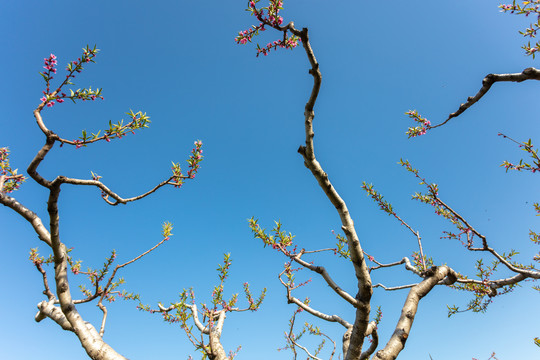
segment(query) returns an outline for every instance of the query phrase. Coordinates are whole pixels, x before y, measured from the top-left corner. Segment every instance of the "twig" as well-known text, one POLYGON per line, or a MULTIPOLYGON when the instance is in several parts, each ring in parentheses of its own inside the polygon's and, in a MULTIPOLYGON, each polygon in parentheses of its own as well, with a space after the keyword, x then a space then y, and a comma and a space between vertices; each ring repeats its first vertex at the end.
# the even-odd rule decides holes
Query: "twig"
POLYGON ((289 303, 293 303, 307 312, 317 317, 326 321, 332 322, 336 322, 340 324, 346 328, 352 327, 352 324, 348 323, 348 322, 337 315, 328 315, 314 309, 304 303, 291 295, 291 290, 289 286, 281 279, 281 275, 286 271, 284 270, 278 277, 283 286, 285 286, 287 290, 287 297, 289 303))

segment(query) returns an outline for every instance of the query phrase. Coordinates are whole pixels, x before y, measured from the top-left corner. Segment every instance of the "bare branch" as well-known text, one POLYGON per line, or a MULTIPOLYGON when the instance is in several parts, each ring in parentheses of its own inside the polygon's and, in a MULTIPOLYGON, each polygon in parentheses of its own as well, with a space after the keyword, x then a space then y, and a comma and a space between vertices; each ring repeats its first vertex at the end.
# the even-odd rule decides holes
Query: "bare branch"
POLYGON ((305 352, 309 359, 319 360, 323 360, 311 354, 307 348, 299 344, 293 339, 291 339, 291 341, 293 344, 295 346, 299 348, 305 352))
POLYGON ((50 235, 49 231, 45 228, 40 218, 33 212, 24 206, 15 199, 5 194, 0 194, 0 203, 14 210, 29 222, 32 226, 37 234, 39 239, 46 243, 47 245, 52 246, 50 235))
POLYGON ((341 219, 342 227, 347 239, 351 259, 356 273, 358 288, 355 325, 351 335, 351 343, 355 345, 349 347, 349 353, 345 356, 346 360, 355 359, 360 356, 365 332, 369 322, 370 302, 373 290, 369 273, 355 227, 346 205, 333 186, 315 156, 313 139, 314 135, 313 124, 315 103, 320 89, 322 78, 318 63, 310 44, 308 34, 308 29, 304 28, 300 31, 294 28, 294 23, 290 23, 283 27, 278 27, 279 30, 284 31, 290 30, 294 35, 299 36, 311 66, 309 72, 313 77, 314 82, 310 96, 305 106, 305 146, 300 146, 298 151, 303 157, 305 165, 311 172, 330 201, 336 209, 341 219))
POLYGON ((438 267, 433 267, 425 273, 426 279, 420 283, 411 288, 404 305, 399 319, 394 332, 384 349, 377 352, 374 359, 383 360, 395 359, 403 349, 410 332, 418 306, 420 300, 426 295, 441 281, 448 276, 453 278, 456 282, 456 275, 454 271, 445 265, 438 267))
POLYGON ((54 295, 51 291, 49 286, 46 272, 43 268, 41 263, 34 263, 39 272, 42 274, 43 281, 44 285, 44 289, 43 293, 48 297, 49 301, 53 301, 55 300, 55 296, 54 295))
POLYGON ((531 67, 523 70, 522 73, 504 74, 489 74, 483 79, 481 88, 475 96, 469 97, 465 103, 460 105, 460 106, 456 112, 450 114, 446 120, 440 124, 434 126, 430 126, 430 128, 435 128, 444 125, 451 119, 460 115, 470 107, 481 99, 490 89, 493 84, 497 82, 522 82, 526 80, 540 80, 540 70, 531 67))
POLYGON ((385 285, 378 283, 373 286, 373 288, 377 288, 380 287, 387 291, 391 291, 400 290, 408 288, 411 288, 419 284, 418 283, 391 287, 386 287, 385 285))
POLYGON ((316 266, 305 261, 300 258, 305 251, 301 251, 300 253, 295 256, 291 257, 294 261, 310 270, 315 272, 321 275, 329 286, 341 297, 352 305, 356 307, 358 304, 357 300, 354 298, 335 283, 327 271, 324 266, 316 266))
POLYGON ((59 307, 54 306, 54 298, 52 300, 48 302, 44 301, 40 302, 37 306, 39 310, 35 317, 35 321, 39 322, 48 317, 59 325, 65 330, 70 331, 75 331, 67 319, 64 315, 59 307))
POLYGON ((336 322, 348 329, 352 327, 352 325, 337 315, 328 315, 314 309, 309 306, 303 302, 296 298, 291 295, 291 290, 290 286, 281 279, 281 275, 287 270, 283 270, 278 277, 283 286, 285 286, 287 290, 287 298, 289 303, 293 303, 302 309, 311 314, 317 317, 326 321, 332 322, 336 322))
POLYGON ((101 298, 97 305, 102 311, 103 313, 102 321, 99 334, 102 338, 104 336, 105 326, 107 318, 107 309, 102 303, 101 298))
MULTIPOLYGON (((39 184, 43 186, 48 188, 51 186, 51 182, 41 177, 37 171, 38 167, 48 153, 52 148, 55 142, 54 135, 51 131, 47 137, 45 145, 40 149, 34 158, 30 163, 27 169, 27 173, 39 184)), ((34 114, 37 118, 42 119, 38 112, 34 111, 34 114)))
POLYGON ((214 360, 228 360, 227 355, 220 341, 220 338, 223 324, 226 314, 224 311, 219 314, 218 322, 218 326, 212 326, 210 330, 209 339, 209 343, 211 352, 214 360))
POLYGON ((337 315, 328 315, 316 310, 300 301, 300 300, 292 296, 289 298, 289 302, 295 304, 307 312, 323 320, 330 322, 336 322, 340 324, 346 328, 352 327, 352 324, 348 323, 348 322, 337 315))
POLYGON ((382 268, 396 266, 398 265, 405 264, 405 269, 414 273, 419 276, 421 276, 421 273, 416 267, 412 266, 410 261, 408 257, 403 257, 399 262, 395 262, 387 264, 383 264, 378 262, 374 260, 374 262, 378 264, 378 266, 372 267, 371 266, 370 271, 372 270, 376 270, 382 268))
POLYGON ((61 182, 56 180, 51 183, 48 204, 48 211, 50 219, 50 229, 52 248, 55 262, 54 262, 56 290, 62 312, 70 324, 90 358, 97 360, 101 360, 112 359, 116 360, 125 358, 119 354, 102 339, 93 326, 89 328, 76 309, 73 303, 70 291, 67 274, 67 253, 65 245, 59 241, 59 217, 57 204, 60 191, 61 182))
MULTIPOLYGON (((57 177, 61 182, 69 184, 77 185, 96 186, 105 194, 104 199, 108 204, 115 206, 119 204, 124 204, 138 200, 139 200, 153 193, 162 187, 169 184, 175 184, 170 181, 175 177, 173 176, 169 177, 168 179, 163 181, 150 190, 143 194, 133 197, 124 199, 117 194, 111 190, 101 182, 97 180, 88 180, 69 178, 62 176, 57 177), (117 201, 114 202, 107 200, 109 196, 117 201)), ((186 179, 189 177, 185 176, 181 177, 186 179)))
POLYGON ((368 328, 368 333, 366 333, 366 336, 371 335, 372 337, 372 341, 370 346, 366 351, 361 354, 360 359, 360 360, 364 360, 369 358, 374 352, 377 349, 378 345, 378 336, 376 323, 372 321, 369 325, 368 328))

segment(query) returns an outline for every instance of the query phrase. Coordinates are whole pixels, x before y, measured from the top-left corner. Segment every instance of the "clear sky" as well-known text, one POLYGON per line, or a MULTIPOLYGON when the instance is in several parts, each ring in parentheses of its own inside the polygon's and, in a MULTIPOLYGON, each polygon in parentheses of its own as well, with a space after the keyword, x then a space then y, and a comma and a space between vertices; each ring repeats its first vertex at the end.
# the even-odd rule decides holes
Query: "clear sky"
MULTIPOLYGON (((83 46, 96 44, 101 53, 76 80, 76 87, 103 87, 104 101, 57 105, 42 112, 49 127, 69 140, 80 136, 80 130, 95 131, 121 119, 129 109, 145 111, 152 119, 151 128, 120 140, 79 149, 55 147, 39 170, 49 179, 59 175, 89 179, 92 170, 111 188, 126 197, 142 193, 169 175, 171 161, 184 162, 197 138, 204 142, 204 159, 197 179, 180 189, 166 188, 137 203, 112 208, 102 201, 96 189, 64 186, 60 199, 61 238, 84 265, 98 267, 114 247, 122 263, 159 242, 162 221, 174 223, 174 236, 165 246, 122 271, 127 291, 139 292, 145 304, 172 303, 183 288, 194 287, 199 302, 209 302, 223 253, 230 252, 234 263, 226 287, 228 294, 242 291, 242 282, 249 282, 254 293, 267 286, 268 295, 259 312, 231 314, 224 325, 223 344, 228 351, 243 345, 237 359, 289 359, 290 353, 276 353, 294 306, 286 304, 285 292, 276 278, 286 259, 253 239, 246 220, 254 215, 266 229, 280 218, 285 230, 295 233, 300 248, 313 249, 335 246, 331 230, 340 230, 338 216, 295 151, 304 140, 303 111, 312 83, 304 50, 281 51, 256 59, 254 45, 236 46, 234 36, 252 24, 245 1, 1 1, 0 5, 0 41, 2 69, 0 146, 10 146, 12 167, 25 168, 45 141, 32 116, 43 90, 42 59, 54 52, 61 68, 79 56, 83 46)), ((525 41, 517 32, 529 24, 525 18, 499 13, 497 1, 390 1, 384 2, 299 0, 285 1, 284 22, 294 21, 298 28, 309 27, 312 45, 322 68, 323 84, 315 111, 316 150, 318 158, 349 207, 365 250, 383 262, 396 261, 416 250, 416 240, 393 219, 378 210, 361 189, 362 180, 375 185, 409 223, 422 233, 425 251, 438 264, 447 264, 462 273, 474 275, 475 254, 468 254, 459 243, 439 238, 451 227, 428 208, 410 200, 410 194, 422 190, 413 177, 396 164, 401 157, 408 159, 431 181, 439 183, 441 197, 466 217, 500 252, 523 251, 519 259, 528 264, 536 250, 528 239, 529 229, 539 229, 531 203, 539 200, 531 174, 507 173, 499 166, 503 160, 517 161, 526 153, 496 135, 500 131, 520 141, 538 138, 538 82, 496 84, 484 99, 458 118, 420 138, 408 140, 404 133, 411 123, 403 112, 414 108, 437 124, 478 90, 486 73, 520 72, 536 63, 519 48, 525 41)), ((538 294, 526 283, 512 293, 496 299, 486 314, 460 314, 448 319, 446 305, 466 305, 471 295, 437 287, 423 300, 401 359, 487 359, 494 350, 500 360, 537 357, 539 353, 531 338, 540 336, 538 294)), ((0 208, 1 242, 0 359, 80 359, 86 357, 76 337, 48 320, 35 324, 36 304, 43 299, 40 275, 27 259, 31 247, 45 249, 23 218, 4 207, 0 208)), ((163 323, 159 317, 137 311, 133 302, 111 304, 105 338, 117 351, 132 359, 186 359, 189 354, 199 357, 180 328, 163 323)), ((309 295, 315 308, 353 320, 353 310, 315 276, 304 271, 298 276, 314 282, 298 291, 297 297, 309 295)), ((376 288, 372 304, 383 308, 379 340, 384 344, 393 331, 407 291, 388 293, 376 288)), ((312 258, 318 264, 324 264, 344 289, 355 293, 355 279, 351 265, 330 255, 312 258)), ((29 181, 13 196, 46 220, 46 191, 29 181)), ((374 273, 374 282, 396 285, 417 281, 401 267, 374 273)), ((77 307, 84 317, 98 326, 101 312, 93 304, 77 307)), ((316 322, 340 344, 342 333, 340 325, 316 322)), ((262 45, 278 37, 269 30, 258 38, 262 45)))

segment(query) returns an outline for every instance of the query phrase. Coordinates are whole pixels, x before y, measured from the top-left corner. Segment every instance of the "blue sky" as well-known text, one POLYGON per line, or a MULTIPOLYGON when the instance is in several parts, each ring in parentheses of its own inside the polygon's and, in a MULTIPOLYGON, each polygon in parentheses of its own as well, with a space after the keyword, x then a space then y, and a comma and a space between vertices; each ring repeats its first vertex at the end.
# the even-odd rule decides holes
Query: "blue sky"
MULTIPOLYGON (((197 138, 204 142, 204 159, 197 179, 180 189, 167 188, 137 203, 115 207, 105 205, 96 189, 64 186, 60 202, 61 238, 87 266, 98 267, 114 247, 121 262, 132 258, 159 241, 162 221, 173 222, 175 236, 162 248, 122 271, 127 290, 140 293, 145 304, 174 302, 182 288, 194 287, 199 302, 209 302, 223 253, 231 252, 233 263, 226 289, 230 294, 241 291, 243 282, 248 281, 255 293, 267 286, 268 296, 259 312, 229 315, 222 340, 227 351, 243 345, 237 359, 289 359, 289 354, 276 352, 294 308, 286 304, 285 293, 277 278, 285 259, 253 239, 246 220, 253 216, 267 229, 279 218, 286 230, 295 234, 299 246, 312 250, 335 244, 331 231, 340 229, 338 216, 295 151, 304 140, 303 111, 312 83, 302 48, 256 59, 254 46, 236 46, 234 36, 252 24, 245 1, 143 1, 30 1, 0 3, 0 20, 3 78, 0 84, 2 112, 0 146, 10 146, 12 166, 23 170, 45 141, 32 116, 43 90, 42 59, 54 52, 60 67, 79 56, 82 46, 96 44, 102 53, 76 80, 76 87, 102 87, 105 101, 58 105, 42 113, 49 127, 69 140, 80 136, 81 129, 95 131, 123 118, 129 109, 145 111, 152 119, 150 128, 133 136, 81 149, 55 147, 40 168, 42 175, 89 178, 92 170, 111 188, 126 197, 142 193, 169 175, 171 161, 184 162, 197 138)), ((284 18, 310 30, 311 43, 321 66, 324 81, 315 110, 316 151, 319 160, 349 207, 365 250, 384 263, 398 260, 416 250, 416 241, 396 221, 379 211, 361 189, 362 180, 373 184, 410 224, 422 233, 425 252, 439 264, 446 263, 461 273, 474 274, 474 257, 455 242, 439 238, 451 227, 429 209, 410 200, 410 194, 422 190, 414 179, 395 163, 401 158, 409 159, 430 181, 439 183, 441 197, 458 210, 501 251, 521 250, 521 260, 527 264, 537 250, 528 241, 528 230, 538 228, 532 205, 537 199, 531 174, 507 173, 499 166, 503 160, 518 161, 524 152, 496 135, 500 131, 518 140, 535 139, 540 127, 536 117, 537 83, 496 84, 482 101, 446 126, 409 141, 404 133, 410 123, 403 112, 414 108, 436 124, 477 91, 487 73, 518 72, 536 63, 519 48, 525 41, 517 32, 528 25, 527 19, 500 13, 495 2, 453 2, 402 1, 378 2, 299 0, 285 2, 284 18)), ((446 304, 466 305, 470 295, 438 287, 423 300, 401 359, 487 358, 494 350, 500 360, 539 356, 532 339, 538 332, 538 294, 527 284, 510 294, 496 299, 486 314, 463 314, 447 319, 446 304)), ((27 223, 4 207, 0 209, 3 249, 0 253, 2 293, 0 300, 0 357, 7 359, 72 359, 86 356, 75 337, 49 321, 34 323, 35 305, 43 299, 40 276, 27 259, 32 246, 45 250, 27 223)), ((190 354, 197 356, 180 328, 163 323, 158 317, 136 311, 134 303, 111 304, 105 338, 118 351, 131 359, 185 359, 190 354)), ((352 319, 353 310, 337 298, 320 280, 305 271, 299 275, 314 282, 298 291, 297 297, 309 295, 315 308, 352 319)), ((379 327, 381 343, 385 343, 394 327, 407 292, 386 293, 376 289, 372 306, 382 306, 384 317, 379 327)), ((355 280, 350 264, 328 255, 312 259, 326 266, 343 288, 353 293, 355 280)), ((46 220, 46 192, 29 180, 14 196, 46 220)), ((404 268, 375 272, 373 281, 396 285, 416 281, 404 268)), ((85 319, 99 325, 100 311, 92 305, 78 307, 85 319)), ((338 325, 317 323, 339 343, 343 332, 338 325)), ((259 40, 262 45, 278 37, 269 30, 259 40)))

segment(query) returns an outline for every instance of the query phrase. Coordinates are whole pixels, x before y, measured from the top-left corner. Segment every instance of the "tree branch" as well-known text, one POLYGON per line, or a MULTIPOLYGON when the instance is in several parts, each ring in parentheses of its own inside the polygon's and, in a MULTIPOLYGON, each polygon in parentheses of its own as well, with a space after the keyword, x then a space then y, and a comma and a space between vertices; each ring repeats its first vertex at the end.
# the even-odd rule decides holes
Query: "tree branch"
POLYGON ((390 267, 395 266, 402 264, 405 264, 405 269, 414 273, 419 276, 421 276, 421 273, 416 267, 412 266, 408 257, 404 257, 398 262, 396 262, 387 264, 383 264, 373 260, 378 266, 372 267, 371 266, 370 271, 372 270, 376 270, 380 268, 390 267))
POLYGON ((411 288, 401 312, 401 315, 394 332, 384 349, 377 352, 374 359, 383 360, 395 359, 403 349, 410 332, 418 307, 419 301, 425 296, 441 281, 448 276, 453 278, 456 282, 456 276, 455 271, 444 265, 439 267, 433 267, 425 273, 426 279, 420 283, 411 288))
POLYGON ((372 341, 370 346, 366 351, 361 354, 360 359, 360 360, 364 360, 369 358, 369 356, 371 356, 378 346, 378 336, 376 323, 372 321, 369 325, 368 327, 368 331, 366 334, 366 336, 372 335, 372 341))
POLYGON ((316 266, 309 263, 301 259, 301 257, 304 252, 302 251, 295 256, 291 257, 294 261, 310 270, 315 272, 321 275, 329 286, 341 297, 352 305, 356 307, 358 304, 357 300, 354 298, 335 283, 327 271, 324 266, 316 266))
POLYGON ((358 359, 360 356, 365 332, 369 322, 370 302, 373 290, 370 276, 352 218, 345 203, 333 186, 315 156, 313 139, 314 135, 313 125, 314 113, 314 106, 319 93, 322 77, 319 66, 308 38, 308 29, 304 28, 300 31, 294 28, 294 23, 290 22, 287 26, 277 28, 282 31, 290 30, 294 35, 299 36, 311 66, 309 72, 313 77, 314 82, 310 96, 305 106, 305 146, 300 146, 298 152, 303 156, 305 165, 311 172, 330 201, 336 209, 340 217, 343 230, 347 238, 351 261, 354 267, 357 279, 358 289, 356 309, 357 307, 356 317, 351 337, 351 345, 345 360, 358 359))
POLYGON ((289 303, 293 303, 304 310, 312 315, 329 322, 336 322, 340 324, 346 328, 351 328, 352 324, 348 323, 348 322, 337 315, 328 315, 316 310, 305 304, 297 298, 290 296, 289 299, 289 303))
POLYGON ((31 224, 39 239, 47 244, 47 245, 52 246, 50 235, 48 230, 44 226, 40 218, 33 212, 24 206, 15 199, 5 194, 0 194, 0 203, 12 209, 19 214, 31 224))
POLYGON ((434 126, 430 126, 431 129, 444 125, 451 119, 460 115, 470 107, 481 99, 490 89, 493 84, 497 82, 522 82, 526 80, 540 80, 540 70, 531 67, 524 69, 521 73, 505 74, 489 74, 483 79, 481 88, 475 96, 469 97, 465 103, 461 104, 457 111, 451 113, 445 121, 440 124, 434 126))
POLYGON ((352 324, 348 323, 348 322, 337 315, 328 315, 314 309, 309 306, 303 302, 296 298, 291 295, 291 290, 290 286, 281 279, 281 275, 287 270, 283 270, 285 271, 281 272, 278 278, 287 291, 287 295, 288 303, 293 303, 302 309, 311 314, 317 317, 326 321, 332 322, 336 322, 348 329, 352 328, 352 324))
POLYGON ((67 270, 67 253, 65 245, 59 240, 59 217, 57 204, 60 191, 61 180, 55 179, 50 185, 50 192, 47 209, 50 217, 50 230, 52 247, 54 258, 54 262, 56 289, 57 295, 60 302, 60 308, 65 317, 71 325, 81 344, 91 359, 98 360, 124 360, 125 358, 119 354, 103 340, 96 330, 92 327, 93 331, 87 326, 73 304, 68 281, 67 270))
MULTIPOLYGON (((117 194, 111 190, 101 182, 97 180, 89 180, 77 179, 60 176, 59 179, 64 183, 75 185, 79 185, 94 186, 98 187, 105 195, 103 198, 107 203, 113 206, 120 204, 124 204, 138 200, 139 200, 153 193, 165 185, 172 184, 171 181, 174 177, 174 176, 169 177, 168 179, 163 181, 150 190, 143 194, 133 197, 124 199, 117 194), (115 202, 108 200, 109 196, 116 200, 115 202)), ((185 176, 181 177, 186 179, 190 177, 185 176)))

